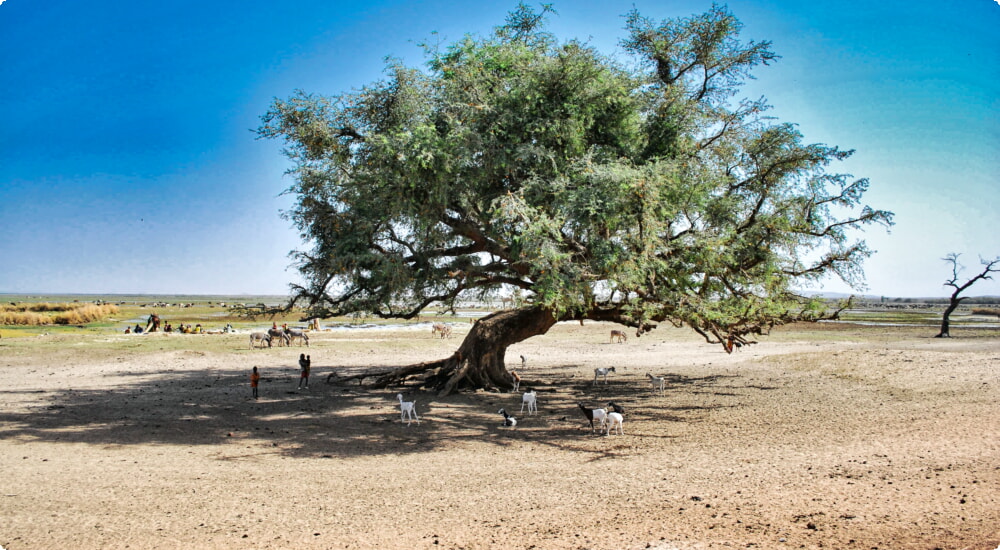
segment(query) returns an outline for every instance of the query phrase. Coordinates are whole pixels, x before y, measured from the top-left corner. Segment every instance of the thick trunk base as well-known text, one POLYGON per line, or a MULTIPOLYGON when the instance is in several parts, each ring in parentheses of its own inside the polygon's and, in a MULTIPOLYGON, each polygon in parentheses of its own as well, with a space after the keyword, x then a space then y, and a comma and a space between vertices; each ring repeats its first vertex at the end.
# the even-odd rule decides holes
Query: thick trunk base
POLYGON ((512 378, 505 366, 505 352, 509 346, 533 336, 545 334, 557 321, 549 311, 537 307, 524 309, 499 311, 477 321, 457 351, 451 356, 442 360, 401 367, 376 379, 373 386, 382 388, 417 380, 421 380, 421 386, 437 391, 443 396, 460 389, 510 390, 513 386, 512 378))

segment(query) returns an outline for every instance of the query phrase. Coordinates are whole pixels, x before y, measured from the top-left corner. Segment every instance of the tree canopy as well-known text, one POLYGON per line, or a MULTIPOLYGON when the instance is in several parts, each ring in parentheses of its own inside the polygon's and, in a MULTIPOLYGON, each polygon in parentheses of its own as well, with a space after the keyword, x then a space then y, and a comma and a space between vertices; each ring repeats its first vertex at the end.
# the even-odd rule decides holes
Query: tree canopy
POLYGON ((852 233, 871 224, 892 225, 892 213, 861 204, 869 180, 827 171, 831 164, 853 154, 834 146, 807 143, 795 125, 770 118, 765 100, 739 98, 740 89, 755 68, 778 60, 769 42, 740 41, 741 23, 724 7, 714 6, 705 14, 657 22, 633 11, 626 15, 622 58, 613 58, 578 40, 560 41, 545 30, 545 20, 555 12, 546 4, 539 11, 521 3, 489 36, 468 35, 446 46, 425 46, 426 66, 413 68, 389 58, 384 79, 339 95, 323 96, 299 91, 287 99, 276 99, 262 120, 258 136, 282 140, 292 164, 294 206, 288 214, 309 247, 293 255, 306 284, 292 288, 297 299, 306 301, 314 316, 328 316, 363 311, 381 317, 412 318, 428 306, 519 291, 527 307, 543 310, 554 320, 589 319, 618 322, 642 333, 663 322, 692 327, 712 343, 759 333, 779 323, 825 316, 824 305, 796 294, 803 285, 834 274, 858 288, 863 283, 861 263, 872 252, 852 233))

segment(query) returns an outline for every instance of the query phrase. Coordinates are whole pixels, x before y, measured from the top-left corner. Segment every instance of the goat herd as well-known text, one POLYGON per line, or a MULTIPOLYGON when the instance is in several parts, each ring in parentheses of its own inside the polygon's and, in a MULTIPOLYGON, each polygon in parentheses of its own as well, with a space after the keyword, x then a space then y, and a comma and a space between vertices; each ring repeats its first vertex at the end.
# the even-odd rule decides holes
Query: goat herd
MULTIPOLYGON (((588 408, 582 403, 576 404, 590 424, 592 432, 603 431, 608 437, 613 433, 624 436, 623 426, 625 411, 623 407, 613 402, 609 402, 606 408, 588 408)), ((401 420, 409 424, 414 421, 420 422, 416 410, 416 401, 405 401, 402 393, 396 395, 400 405, 401 420)), ((537 414, 538 408, 537 393, 530 388, 522 394, 522 402, 519 414, 523 414, 526 407, 528 415, 537 414)), ((593 385, 599 384, 599 379, 608 384, 608 374, 616 372, 616 367, 602 367, 594 369, 593 385)), ((665 393, 666 378, 647 373, 646 377, 650 380, 653 392, 665 393)), ((509 413, 504 407, 496 411, 503 417, 502 426, 512 428, 517 426, 517 418, 509 413)), ((432 330, 432 335, 439 334, 442 338, 450 336, 450 329, 444 325, 435 324, 432 330)), ((510 370, 513 385, 512 392, 517 392, 522 378, 516 370, 510 370)), ((624 332, 614 330, 610 333, 612 342, 623 343, 625 339, 624 332)), ((526 368, 526 358, 521 355, 521 369, 526 368)))
MULTIPOLYGON (((609 402, 606 408, 589 408, 581 403, 577 403, 593 431, 602 431, 609 436, 613 433, 624 436, 623 426, 625 409, 614 402, 609 402)), ((275 340, 280 345, 290 346, 296 339, 306 346, 310 345, 308 334, 302 330, 274 326, 266 332, 251 332, 249 341, 251 349, 263 348, 265 344, 270 348, 275 340)), ((404 401, 404 397, 401 393, 396 395, 399 402, 401 419, 409 425, 412 421, 420 422, 416 409, 416 401, 404 401)), ((538 408, 537 393, 529 388, 522 396, 522 404, 519 414, 524 413, 526 407, 528 415, 537 414, 538 408)), ((593 384, 598 384, 600 379, 607 385, 609 374, 616 372, 615 367, 594 368, 593 384)), ((647 374, 654 392, 664 393, 665 388, 665 378, 647 374)), ((432 326, 432 334, 444 338, 451 337, 451 328, 444 324, 436 323, 432 326)), ((517 426, 517 419, 508 413, 504 407, 497 412, 503 416, 502 426, 513 428, 517 426)), ((518 392, 521 377, 516 370, 511 370, 513 392, 518 392)), ((614 330, 610 332, 612 342, 622 343, 625 339, 624 332, 614 330)), ((526 367, 526 358, 521 355, 521 370, 526 367)))
MULTIPOLYGON (((624 435, 623 425, 625 412, 625 408, 612 401, 607 404, 607 408, 590 408, 581 403, 576 403, 588 422, 593 432, 602 431, 609 436, 613 433, 620 435, 624 435)), ((520 413, 524 413, 526 406, 529 415, 537 413, 537 395, 535 391, 530 389, 522 394, 522 404, 520 413)), ((597 384, 599 379, 603 379, 607 385, 607 375, 615 371, 615 367, 594 368, 595 377, 593 383, 597 384)), ((517 419, 509 413, 502 407, 497 413, 503 416, 503 426, 512 428, 517 426, 517 419)), ((647 377, 652 381, 653 392, 658 391, 662 394, 665 388, 665 378, 651 375, 647 373, 647 377)), ((515 371, 511 371, 514 383, 513 391, 517 392, 521 379, 520 375, 515 371)), ((521 356, 522 368, 526 362, 525 356, 521 356)), ((398 395, 401 403, 407 403, 402 401, 402 395, 398 395)))

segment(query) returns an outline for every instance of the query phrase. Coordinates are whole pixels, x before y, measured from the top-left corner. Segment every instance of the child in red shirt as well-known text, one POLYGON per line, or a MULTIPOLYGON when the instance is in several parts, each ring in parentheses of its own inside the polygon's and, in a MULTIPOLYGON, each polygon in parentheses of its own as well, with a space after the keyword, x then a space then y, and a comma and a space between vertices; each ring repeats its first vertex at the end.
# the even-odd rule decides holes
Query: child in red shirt
POLYGON ((260 375, 256 366, 254 366, 253 371, 250 377, 253 398, 258 400, 258 384, 259 386, 260 375))

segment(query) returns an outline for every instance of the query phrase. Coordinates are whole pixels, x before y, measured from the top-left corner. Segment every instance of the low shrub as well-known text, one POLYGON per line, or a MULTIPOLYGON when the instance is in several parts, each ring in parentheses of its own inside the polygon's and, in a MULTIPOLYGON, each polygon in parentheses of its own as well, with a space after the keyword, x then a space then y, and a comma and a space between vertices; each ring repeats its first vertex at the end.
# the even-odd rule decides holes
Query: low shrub
POLYGON ((995 316, 1000 317, 1000 309, 980 308, 972 308, 972 314, 976 315, 980 315, 995 316))
POLYGON ((110 304, 101 305, 85 303, 61 304, 45 304, 36 304, 6 305, 0 309, 0 325, 28 325, 32 326, 47 325, 78 325, 92 322, 118 313, 118 306, 110 304))
POLYGON ((0 325, 12 325, 33 326, 49 324, 49 317, 41 314, 30 312, 4 311, 0 311, 0 325))

